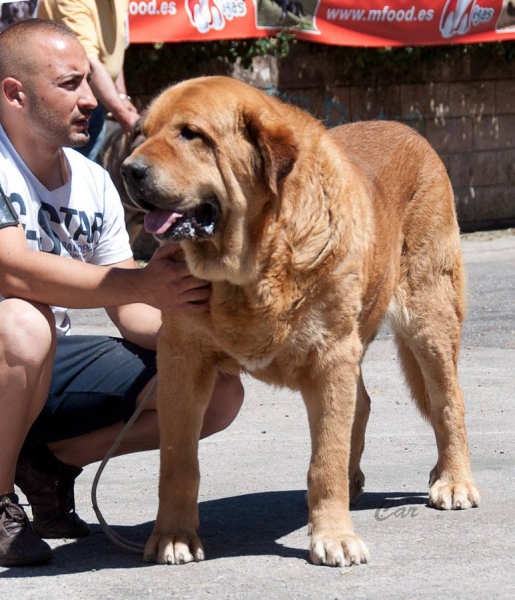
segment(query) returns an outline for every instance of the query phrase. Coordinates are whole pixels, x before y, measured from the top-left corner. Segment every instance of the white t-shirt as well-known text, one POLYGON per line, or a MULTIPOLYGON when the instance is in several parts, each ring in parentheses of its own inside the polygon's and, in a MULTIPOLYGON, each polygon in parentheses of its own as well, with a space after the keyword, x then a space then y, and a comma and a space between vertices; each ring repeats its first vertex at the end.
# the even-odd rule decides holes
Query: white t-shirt
MULTIPOLYGON (((64 152, 71 176, 67 184, 51 192, 37 180, 12 145, 4 131, 0 125, 0 185, 16 211, 24 228, 30 250, 42 251, 98 265, 109 265, 129 259, 132 255, 126 228, 123 208, 118 193, 107 172, 101 167, 70 148, 65 148, 64 152)), ((69 333, 70 321, 66 307, 54 306, 53 310, 56 321, 56 329, 59 334, 69 333)))

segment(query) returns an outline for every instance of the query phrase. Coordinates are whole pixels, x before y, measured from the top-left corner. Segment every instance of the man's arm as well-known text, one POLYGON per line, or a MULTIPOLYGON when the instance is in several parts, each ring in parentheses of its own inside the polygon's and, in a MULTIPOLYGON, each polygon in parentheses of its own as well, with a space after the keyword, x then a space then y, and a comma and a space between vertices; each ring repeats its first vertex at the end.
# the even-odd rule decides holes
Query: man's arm
MULTIPOLYGON (((156 350, 158 334, 162 324, 161 311, 147 304, 137 303, 105 308, 107 313, 122 335, 127 340, 139 346, 152 350, 156 350)), ((138 268, 134 260, 132 259, 116 264, 120 268, 127 268, 131 269, 138 268)))
POLYGON ((107 111, 112 113, 114 117, 120 124, 125 134, 129 134, 132 127, 139 118, 139 114, 135 106, 131 103, 129 99, 120 97, 120 92, 117 88, 106 69, 97 57, 89 55, 88 58, 90 62, 92 75, 90 84, 95 96, 103 105, 107 111))
POLYGON ((142 269, 126 268, 127 265, 98 266, 71 259, 29 249, 21 226, 12 226, 0 229, 0 292, 5 298, 16 297, 39 302, 43 304, 75 308, 113 307, 127 304, 140 303, 148 304, 158 309, 196 313, 206 311, 210 292, 208 282, 192 277, 185 264, 173 262, 171 258, 176 251, 176 246, 171 244, 158 249, 149 263, 142 269))
POLYGON ((162 324, 161 317, 161 311, 149 305, 140 303, 106 308, 107 313, 120 332, 123 338, 141 347, 156 351, 157 346, 157 339, 162 324))

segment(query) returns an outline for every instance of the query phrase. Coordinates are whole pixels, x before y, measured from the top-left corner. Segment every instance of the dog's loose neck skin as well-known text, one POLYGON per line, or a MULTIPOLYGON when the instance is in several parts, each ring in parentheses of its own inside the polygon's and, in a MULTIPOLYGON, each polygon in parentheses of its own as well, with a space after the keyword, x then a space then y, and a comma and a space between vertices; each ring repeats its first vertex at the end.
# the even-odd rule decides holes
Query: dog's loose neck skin
MULTIPOLYGON (((327 135, 320 135, 316 149, 316 163, 308 181, 300 175, 305 172, 303 152, 299 154, 296 167, 280 184, 277 197, 265 186, 257 190, 262 197, 260 214, 249 223, 247 199, 231 170, 224 170, 226 185, 230 191, 234 214, 230 214, 231 224, 215 239, 198 243, 183 242, 187 262, 195 275, 213 282, 213 300, 209 327, 215 339, 229 355, 236 356, 229 341, 234 338, 241 353, 235 358, 258 377, 257 370, 267 369, 281 347, 291 339, 299 320, 311 319, 312 301, 323 302, 324 290, 320 285, 321 279, 327 276, 337 281, 338 292, 347 298, 346 305, 355 317, 361 309, 362 269, 358 256, 367 237, 362 230, 353 231, 353 222, 367 223, 368 215, 361 214, 363 203, 356 201, 356 185, 352 193, 348 190, 346 173, 351 169, 327 135), (241 332, 234 318, 230 320, 232 332, 229 336, 225 326, 225 310, 241 318, 241 332), (229 288, 232 300, 227 309, 217 300, 227 298, 229 288), (248 342, 248 357, 244 340, 248 330, 254 331, 248 342), (281 194, 287 195, 293 202, 281 203, 281 194), (333 172, 328 172, 326 164, 336 165, 333 172), (340 203, 333 202, 335 195, 343 199, 340 203), (274 331, 274 339, 270 338, 270 331, 274 331)), ((297 352, 314 343, 317 328, 313 325, 313 340, 296 340, 297 352)), ((342 314, 339 319, 343 327, 348 316, 342 314)), ((293 371, 295 361, 290 355, 293 371)), ((314 132, 310 132, 312 145, 314 132)))
POLYGON ((333 250, 346 235, 346 230, 357 220, 353 214, 357 209, 351 198, 341 204, 345 206, 345 214, 336 214, 329 209, 328 197, 349 195, 346 189, 346 172, 350 168, 325 131, 317 122, 306 116, 304 130, 297 135, 310 140, 310 176, 308 180, 301 174, 306 172, 303 163, 306 158, 300 141, 300 151, 293 169, 278 185, 277 194, 257 181, 252 198, 247 197, 225 156, 219 155, 218 162, 230 200, 230 209, 226 215, 226 224, 214 238, 197 242, 183 242, 187 264, 195 275, 213 282, 228 282, 235 286, 244 287, 249 295, 255 287, 268 277, 278 279, 277 265, 301 279, 309 279, 315 271, 331 267, 333 250), (260 215, 249 218, 250 203, 261 205, 260 215), (295 202, 281 203, 281 194, 287 194, 295 202), (327 173, 327 164, 337 165, 333 173, 327 173), (274 264, 274 272, 267 272, 269 263, 274 264), (274 255, 274 261, 269 260, 271 251, 274 255), (314 170, 312 155, 316 157, 314 170))

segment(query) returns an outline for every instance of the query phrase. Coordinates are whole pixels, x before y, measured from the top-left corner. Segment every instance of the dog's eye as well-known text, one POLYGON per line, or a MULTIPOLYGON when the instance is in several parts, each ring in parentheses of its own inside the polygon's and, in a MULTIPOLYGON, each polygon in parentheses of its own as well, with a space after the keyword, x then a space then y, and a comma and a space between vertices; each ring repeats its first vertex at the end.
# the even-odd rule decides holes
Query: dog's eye
POLYGON ((186 140, 203 139, 203 135, 199 132, 194 130, 187 126, 183 126, 180 133, 181 138, 185 139, 186 140))

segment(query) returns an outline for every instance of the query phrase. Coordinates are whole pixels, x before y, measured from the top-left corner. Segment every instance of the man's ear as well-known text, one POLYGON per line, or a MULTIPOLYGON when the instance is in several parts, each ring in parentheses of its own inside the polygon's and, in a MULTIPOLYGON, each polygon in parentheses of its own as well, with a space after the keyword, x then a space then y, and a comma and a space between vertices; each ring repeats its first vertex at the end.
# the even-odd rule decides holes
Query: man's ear
POLYGON ((294 131, 287 125, 281 122, 278 115, 268 115, 265 111, 257 109, 257 111, 247 110, 243 116, 247 128, 255 142, 263 159, 265 177, 269 187, 274 194, 278 196, 278 187, 280 183, 292 170, 299 154, 298 143, 294 131))
POLYGON ((25 105, 26 94, 23 90, 23 84, 18 80, 12 77, 6 77, 2 82, 2 93, 4 97, 12 106, 21 107, 25 105))

